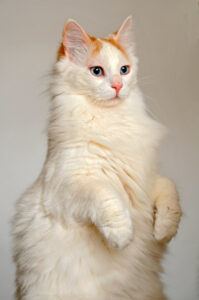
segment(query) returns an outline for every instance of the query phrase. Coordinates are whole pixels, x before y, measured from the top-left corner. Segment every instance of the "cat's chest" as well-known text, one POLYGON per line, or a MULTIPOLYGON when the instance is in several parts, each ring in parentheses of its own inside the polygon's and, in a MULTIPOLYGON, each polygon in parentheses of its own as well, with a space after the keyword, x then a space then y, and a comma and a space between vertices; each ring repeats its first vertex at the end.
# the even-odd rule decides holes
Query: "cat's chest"
POLYGON ((136 147, 129 147, 129 145, 124 143, 116 149, 110 148, 106 145, 102 144, 93 141, 89 143, 88 150, 92 157, 91 161, 90 161, 93 166, 97 166, 97 171, 113 183, 113 182, 117 185, 122 185, 125 190, 130 194, 135 193, 142 194, 144 190, 147 192, 150 188, 152 179, 154 175, 155 162, 153 150, 152 152, 151 149, 145 149, 142 147, 138 148, 138 144, 136 147))

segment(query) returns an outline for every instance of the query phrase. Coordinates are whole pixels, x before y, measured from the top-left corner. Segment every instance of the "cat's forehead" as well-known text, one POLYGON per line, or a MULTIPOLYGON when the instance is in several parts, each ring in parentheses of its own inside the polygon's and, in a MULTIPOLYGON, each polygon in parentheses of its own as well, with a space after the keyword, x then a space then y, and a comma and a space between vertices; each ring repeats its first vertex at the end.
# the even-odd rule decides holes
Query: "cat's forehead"
POLYGON ((124 61, 128 62, 129 58, 127 53, 123 47, 115 40, 111 37, 105 38, 99 38, 91 37, 92 44, 92 48, 91 55, 90 59, 95 60, 102 60, 105 62, 109 61, 110 62, 119 63, 120 61, 124 61))
POLYGON ((122 54, 126 57, 128 56, 125 50, 115 38, 114 40, 114 35, 110 35, 109 37, 105 38, 97 38, 93 36, 90 36, 90 38, 92 45, 93 50, 93 54, 98 54, 103 47, 104 46, 111 46, 111 48, 119 50, 121 53, 122 54))

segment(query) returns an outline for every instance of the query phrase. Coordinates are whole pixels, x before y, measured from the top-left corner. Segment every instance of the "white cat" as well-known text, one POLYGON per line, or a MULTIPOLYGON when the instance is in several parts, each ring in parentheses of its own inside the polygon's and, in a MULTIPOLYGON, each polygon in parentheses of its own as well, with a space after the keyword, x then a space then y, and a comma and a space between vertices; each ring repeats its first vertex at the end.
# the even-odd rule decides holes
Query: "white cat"
POLYGON ((164 131, 162 127, 147 115, 142 95, 137 85, 137 60, 134 49, 132 34, 132 18, 128 17, 118 31, 107 38, 97 38, 89 36, 75 21, 70 20, 65 27, 52 82, 52 96, 48 135, 48 154, 40 176, 17 203, 15 217, 13 221, 14 249, 14 258, 16 265, 16 299, 23 300, 159 300, 166 299, 159 276, 161 271, 160 260, 166 247, 166 242, 175 235, 181 215, 181 211, 175 186, 169 179, 159 177, 156 168, 156 152, 164 131))

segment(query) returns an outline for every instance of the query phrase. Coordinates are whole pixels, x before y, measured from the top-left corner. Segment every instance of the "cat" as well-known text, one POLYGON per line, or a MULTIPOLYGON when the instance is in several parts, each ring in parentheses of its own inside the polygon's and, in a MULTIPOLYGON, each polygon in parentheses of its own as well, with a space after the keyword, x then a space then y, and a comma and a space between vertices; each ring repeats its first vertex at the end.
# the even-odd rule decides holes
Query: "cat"
POLYGON ((139 300, 167 300, 160 278, 161 266, 160 262, 169 240, 176 234, 181 215, 181 210, 175 184, 169 179, 159 175, 157 167, 157 157, 158 147, 165 131, 164 127, 147 114, 143 97, 137 83, 137 68, 138 62, 135 52, 132 17, 128 17, 123 23, 118 31, 105 38, 98 38, 91 36, 74 20, 69 20, 65 25, 61 43, 57 55, 57 61, 54 68, 51 89, 52 96, 48 130, 48 152, 42 171, 34 183, 17 202, 12 228, 13 232, 14 260, 16 264, 16 300, 22 300, 139 300))

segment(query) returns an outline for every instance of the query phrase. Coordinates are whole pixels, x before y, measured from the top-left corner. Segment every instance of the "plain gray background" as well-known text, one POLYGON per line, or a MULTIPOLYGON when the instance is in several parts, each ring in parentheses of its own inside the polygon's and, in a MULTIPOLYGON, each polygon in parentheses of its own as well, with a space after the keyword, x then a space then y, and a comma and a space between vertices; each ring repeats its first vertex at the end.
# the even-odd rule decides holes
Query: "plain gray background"
POLYGON ((139 80, 150 110, 169 130, 170 134, 162 146, 160 160, 162 173, 168 175, 175 180, 179 189, 184 215, 178 235, 171 243, 165 259, 165 272, 163 279, 166 285, 166 290, 171 300, 199 300, 199 195, 198 191, 199 165, 199 32, 199 2, 190 0, 81 0, 22 0, 4 1, 0 0, 0 7, 0 157, 1 161, 0 168, 1 175, 0 180, 1 193, 0 202, 0 300, 13 300, 14 282, 14 268, 11 258, 10 220, 14 209, 14 202, 31 182, 37 177, 45 157, 46 149, 46 123, 48 112, 48 95, 44 92, 48 85, 48 76, 54 61, 64 22, 70 17, 78 20, 89 33, 103 36, 116 30, 123 20, 130 14, 134 15, 137 50, 140 59, 139 80))

